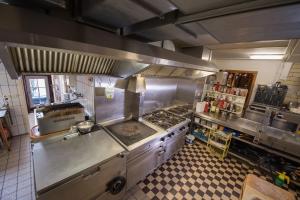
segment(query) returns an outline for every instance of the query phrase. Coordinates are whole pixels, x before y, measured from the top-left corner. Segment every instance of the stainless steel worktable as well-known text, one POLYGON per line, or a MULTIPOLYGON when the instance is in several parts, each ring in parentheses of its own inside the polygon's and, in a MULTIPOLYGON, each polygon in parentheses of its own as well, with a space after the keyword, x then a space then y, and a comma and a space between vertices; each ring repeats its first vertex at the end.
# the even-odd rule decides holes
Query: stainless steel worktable
POLYGON ((250 135, 255 136, 257 135, 261 126, 261 123, 260 123, 250 120, 243 118, 242 118, 235 116, 230 117, 221 115, 222 114, 210 113, 195 113, 196 118, 197 116, 212 122, 214 122, 221 125, 232 129, 237 130, 250 135))
POLYGON ((39 193, 65 181, 75 175, 88 168, 96 165, 111 158, 116 155, 126 150, 107 133, 102 128, 101 130, 84 135, 71 138, 67 140, 61 140, 51 143, 39 143, 34 145, 33 150, 34 172, 35 177, 36 191, 39 193))

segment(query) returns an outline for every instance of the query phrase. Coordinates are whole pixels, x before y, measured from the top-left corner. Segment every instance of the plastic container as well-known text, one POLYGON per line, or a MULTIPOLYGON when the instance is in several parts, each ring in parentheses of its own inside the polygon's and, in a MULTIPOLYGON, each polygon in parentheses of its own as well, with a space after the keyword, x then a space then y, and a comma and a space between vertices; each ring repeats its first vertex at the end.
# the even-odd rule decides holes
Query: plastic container
POLYGON ((186 136, 186 140, 185 140, 187 144, 193 144, 194 139, 195 141, 195 136, 190 134, 186 136))

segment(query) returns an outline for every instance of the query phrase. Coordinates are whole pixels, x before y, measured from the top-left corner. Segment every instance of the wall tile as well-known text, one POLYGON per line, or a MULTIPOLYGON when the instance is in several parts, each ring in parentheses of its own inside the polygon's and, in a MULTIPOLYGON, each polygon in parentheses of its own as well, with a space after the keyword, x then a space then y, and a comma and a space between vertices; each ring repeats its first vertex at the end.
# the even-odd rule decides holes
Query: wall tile
POLYGON ((6 76, 6 74, 4 73, 0 73, 0 84, 1 86, 6 85, 7 85, 7 81, 8 83, 6 76))
POLYGON ((9 86, 5 85, 2 86, 1 84, 1 88, 3 95, 8 96, 10 95, 9 86))
POLYGON ((0 97, 7 96, 8 98, 13 125, 12 124, 11 130, 13 135, 18 135, 22 134, 28 131, 24 131, 24 129, 27 130, 28 122, 27 124, 28 118, 28 112, 27 112, 25 96, 23 88, 23 84, 22 79, 16 80, 12 80, 8 74, 3 64, 0 59, 0 97))

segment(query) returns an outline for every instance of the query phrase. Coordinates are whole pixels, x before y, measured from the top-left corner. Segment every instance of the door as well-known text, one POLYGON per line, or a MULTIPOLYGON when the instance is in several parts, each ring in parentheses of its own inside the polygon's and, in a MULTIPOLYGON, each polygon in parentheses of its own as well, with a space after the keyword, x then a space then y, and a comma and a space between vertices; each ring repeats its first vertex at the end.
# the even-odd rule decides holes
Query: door
POLYGON ((79 175, 69 181, 46 192, 41 194, 37 194, 37 200, 86 200, 95 199, 104 200, 108 199, 113 200, 118 200, 122 198, 125 194, 125 187, 119 193, 114 195, 107 190, 107 184, 115 178, 120 176, 125 177, 126 175, 126 157, 115 157, 99 166, 93 167, 91 169, 87 169, 79 175))
POLYGON ((150 173, 156 168, 157 164, 157 156, 158 150, 155 148, 154 148, 144 153, 138 157, 130 161, 127 165, 127 189, 129 189, 135 185, 138 182, 142 180, 150 173))
POLYGON ((46 105, 51 103, 50 89, 50 85, 49 83, 50 81, 49 76, 25 76, 25 80, 26 92, 28 106, 29 110, 33 109, 38 106, 42 105, 46 105))
POLYGON ((166 145, 165 160, 166 161, 172 157, 175 153, 177 153, 184 144, 185 140, 185 133, 181 133, 168 140, 166 145))

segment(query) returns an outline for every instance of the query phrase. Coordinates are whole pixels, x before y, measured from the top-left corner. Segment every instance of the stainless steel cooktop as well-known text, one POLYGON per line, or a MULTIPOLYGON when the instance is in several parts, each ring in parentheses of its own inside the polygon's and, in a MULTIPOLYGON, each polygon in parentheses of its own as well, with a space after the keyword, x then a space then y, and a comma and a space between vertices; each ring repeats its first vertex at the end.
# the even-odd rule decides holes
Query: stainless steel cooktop
POLYGON ((142 140, 156 133, 157 131, 142 123, 138 121, 133 120, 129 120, 127 121, 121 122, 107 126, 106 127, 109 131, 123 143, 128 146, 129 146, 142 140))
POLYGON ((159 110, 145 115, 143 117, 144 120, 149 122, 164 129, 168 129, 180 123, 185 121, 186 119, 183 118, 176 115, 163 110, 159 110))

